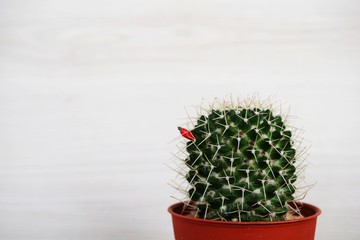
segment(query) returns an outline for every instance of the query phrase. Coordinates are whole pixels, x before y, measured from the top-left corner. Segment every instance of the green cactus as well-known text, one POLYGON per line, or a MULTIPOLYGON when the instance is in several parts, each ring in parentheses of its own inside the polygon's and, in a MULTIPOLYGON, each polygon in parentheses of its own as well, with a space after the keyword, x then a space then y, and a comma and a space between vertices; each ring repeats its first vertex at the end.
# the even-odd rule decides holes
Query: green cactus
POLYGON ((195 205, 197 217, 214 220, 233 221, 269 221, 284 220, 288 209, 288 203, 294 200, 294 195, 296 188, 294 184, 297 179, 295 163, 297 158, 292 133, 284 123, 284 117, 274 114, 271 109, 256 107, 225 106, 217 109, 212 109, 198 118, 190 132, 196 139, 187 141, 185 163, 188 169, 186 179, 190 186, 188 190, 189 200, 195 205))

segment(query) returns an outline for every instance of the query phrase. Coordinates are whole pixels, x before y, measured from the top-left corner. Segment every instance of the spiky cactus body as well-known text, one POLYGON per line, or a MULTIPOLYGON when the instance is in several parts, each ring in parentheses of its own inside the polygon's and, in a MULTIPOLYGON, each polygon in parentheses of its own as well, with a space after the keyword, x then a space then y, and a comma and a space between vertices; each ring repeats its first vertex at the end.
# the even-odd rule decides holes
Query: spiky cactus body
POLYGON ((287 212, 287 202, 292 201, 295 190, 294 183, 296 179, 295 156, 296 152, 293 146, 292 134, 285 125, 283 119, 280 115, 274 115, 270 109, 255 108, 227 107, 223 109, 211 109, 208 114, 200 116, 191 132, 195 138, 192 142, 188 140, 186 148, 188 155, 184 162, 189 169, 186 178, 190 185, 188 192, 191 201, 195 204, 198 217, 208 219, 232 221, 268 221, 283 220, 287 212))

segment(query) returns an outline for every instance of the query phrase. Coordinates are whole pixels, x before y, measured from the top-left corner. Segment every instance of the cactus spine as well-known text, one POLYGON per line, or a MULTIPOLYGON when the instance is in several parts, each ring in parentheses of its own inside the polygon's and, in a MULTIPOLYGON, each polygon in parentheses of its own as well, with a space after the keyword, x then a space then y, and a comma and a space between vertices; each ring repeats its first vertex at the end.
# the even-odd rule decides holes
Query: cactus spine
POLYGON ((297 154, 294 145, 293 134, 285 124, 283 116, 274 113, 272 109, 258 104, 254 106, 250 104, 245 105, 223 104, 219 107, 211 109, 197 119, 190 131, 195 139, 186 141, 186 155, 183 160, 188 170, 185 177, 190 186, 187 190, 190 202, 194 205, 197 217, 214 220, 233 221, 270 221, 283 220, 288 210, 288 202, 293 201, 296 188, 294 184, 297 179, 296 166, 297 154))

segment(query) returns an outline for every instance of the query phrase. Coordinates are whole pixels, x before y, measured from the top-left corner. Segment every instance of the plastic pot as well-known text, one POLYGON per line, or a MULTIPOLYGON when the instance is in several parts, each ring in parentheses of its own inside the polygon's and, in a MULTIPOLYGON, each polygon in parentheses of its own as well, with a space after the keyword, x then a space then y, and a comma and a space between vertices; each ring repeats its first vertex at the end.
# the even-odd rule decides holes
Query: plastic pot
POLYGON ((208 220, 186 216, 189 211, 183 211, 184 203, 178 203, 169 207, 168 210, 172 217, 173 226, 175 238, 177 240, 314 240, 317 218, 320 214, 321 210, 315 206, 308 204, 302 203, 301 213, 305 217, 300 219, 269 222, 229 222, 208 220))

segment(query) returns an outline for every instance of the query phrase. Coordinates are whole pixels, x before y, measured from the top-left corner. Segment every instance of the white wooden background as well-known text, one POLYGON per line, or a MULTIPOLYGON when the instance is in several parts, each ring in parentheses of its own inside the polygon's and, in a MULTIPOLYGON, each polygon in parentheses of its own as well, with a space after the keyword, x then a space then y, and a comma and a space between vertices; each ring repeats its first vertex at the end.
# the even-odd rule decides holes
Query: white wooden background
POLYGON ((232 0, 213 1, 135 0, 128 1, 112 0, 94 1, 86 0, 0 0, 0 240, 59 240, 172 239, 172 225, 166 209, 174 200, 169 197, 174 191, 166 184, 176 175, 164 165, 170 160, 178 137, 177 126, 187 121, 185 107, 200 104, 202 97, 246 96, 255 93, 265 97, 274 96, 293 108, 291 113, 300 117, 295 123, 306 130, 305 137, 311 146, 308 172, 309 182, 319 182, 308 194, 306 201, 320 206, 323 211, 318 223, 317 240, 359 239, 360 159, 360 2, 356 0, 305 0, 301 1, 281 0, 277 1, 261 0, 242 1, 232 0))

